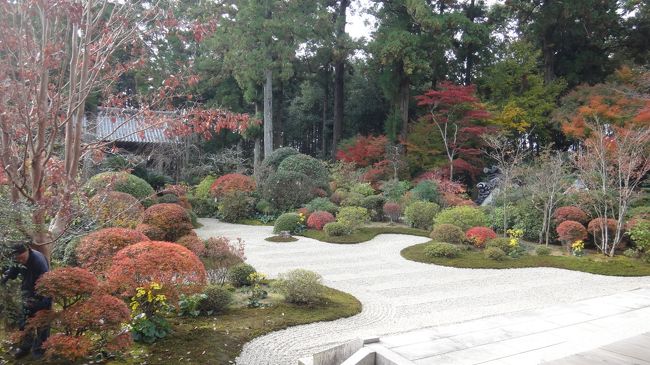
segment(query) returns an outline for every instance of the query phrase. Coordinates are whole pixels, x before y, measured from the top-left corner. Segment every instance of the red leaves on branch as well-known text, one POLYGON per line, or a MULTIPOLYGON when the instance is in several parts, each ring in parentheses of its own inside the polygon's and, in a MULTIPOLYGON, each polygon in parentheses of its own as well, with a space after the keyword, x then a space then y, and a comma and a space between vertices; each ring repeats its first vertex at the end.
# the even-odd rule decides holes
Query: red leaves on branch
POLYGON ((117 228, 106 228, 91 233, 83 238, 77 248, 77 256, 81 266, 98 275, 102 274, 111 264, 113 256, 123 248, 136 243, 149 240, 149 238, 142 233, 133 229, 117 228))
POLYGON ((251 117, 247 114, 233 113, 229 111, 221 109, 200 109, 196 108, 191 110, 187 113, 179 120, 169 124, 165 132, 169 136, 187 136, 193 134, 197 134, 208 140, 212 139, 214 136, 223 130, 227 130, 235 133, 242 134, 252 127, 260 124, 259 120, 251 117))
POLYGON ((59 333, 51 336, 42 346, 46 350, 45 354, 47 359, 51 360, 56 357, 61 357, 72 362, 88 355, 92 347, 91 341, 85 337, 70 336, 59 333))
POLYGON ((251 177, 241 174, 234 173, 230 174, 227 174, 220 177, 212 184, 211 189, 212 196, 219 198, 224 196, 229 193, 236 192, 244 192, 246 193, 254 191, 256 186, 254 181, 251 177))
POLYGON ((335 221, 335 217, 330 213, 325 211, 316 211, 311 214, 307 220, 307 226, 312 229, 322 230, 325 224, 335 221))
POLYGON ((336 157, 337 160, 354 163, 359 167, 366 167, 381 161, 385 159, 386 151, 388 140, 386 136, 382 135, 378 136, 358 136, 353 140, 351 144, 341 146, 337 152, 336 157))
POLYGON ((164 203, 162 204, 156 204, 145 210, 143 218, 143 224, 153 226, 161 230, 164 234, 164 239, 173 242, 181 237, 191 233, 193 228, 190 218, 186 210, 178 204, 170 203, 164 203))
POLYGON ((107 274, 108 287, 123 298, 130 298, 134 294, 136 287, 141 287, 153 282, 161 284, 165 295, 167 295, 171 303, 175 303, 180 294, 192 294, 199 293, 206 284, 206 273, 204 265, 198 257, 188 249, 178 244, 160 241, 147 241, 128 246, 117 253, 107 274))
POLYGON ((36 289, 39 294, 51 298, 64 309, 69 307, 84 298, 89 296, 97 290, 98 286, 97 278, 90 272, 86 269, 74 267, 56 268, 44 274, 36 283, 36 289))
POLYGON ((564 206, 556 209, 553 215, 553 217, 558 225, 559 224, 565 221, 574 221, 578 222, 582 224, 587 224, 589 220, 588 216, 581 208, 574 206, 564 206))
POLYGON ((496 233, 490 228, 486 227, 474 227, 467 230, 466 235, 467 239, 471 241, 475 247, 480 248, 484 247, 486 242, 491 239, 493 239, 497 237, 496 233))
POLYGON ((570 220, 566 220, 559 224, 555 231, 558 233, 559 240, 565 244, 570 244, 578 240, 584 240, 588 238, 587 231, 583 224, 577 221, 570 220))

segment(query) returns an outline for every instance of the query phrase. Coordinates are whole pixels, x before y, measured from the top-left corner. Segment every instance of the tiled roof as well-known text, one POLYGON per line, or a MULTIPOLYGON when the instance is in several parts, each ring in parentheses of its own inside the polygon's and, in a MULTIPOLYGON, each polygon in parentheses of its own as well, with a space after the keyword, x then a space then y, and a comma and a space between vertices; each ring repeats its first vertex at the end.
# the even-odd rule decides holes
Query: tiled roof
POLYGON ((165 128, 160 126, 152 127, 146 125, 142 116, 133 117, 133 113, 127 110, 109 109, 100 108, 95 118, 88 120, 84 117, 84 128, 87 134, 91 136, 94 140, 116 142, 155 143, 177 143, 179 139, 167 137, 164 132, 165 128))

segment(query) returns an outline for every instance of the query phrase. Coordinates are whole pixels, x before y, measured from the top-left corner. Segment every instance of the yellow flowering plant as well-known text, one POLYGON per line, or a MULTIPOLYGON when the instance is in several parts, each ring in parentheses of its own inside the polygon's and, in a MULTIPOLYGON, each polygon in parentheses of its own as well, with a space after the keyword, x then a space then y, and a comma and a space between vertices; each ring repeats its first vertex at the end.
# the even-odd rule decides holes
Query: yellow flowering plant
POLYGON ((153 281, 146 287, 137 287, 135 295, 131 298, 130 307, 132 312, 131 333, 134 341, 141 342, 152 343, 159 339, 163 338, 170 332, 171 328, 164 315, 169 312, 170 307, 167 303, 167 297, 162 292, 162 285, 153 281))
POLYGON ((584 254, 584 242, 581 240, 575 240, 571 245, 572 252, 574 256, 583 256, 584 254))
POLYGON ((513 258, 520 257, 526 250, 520 245, 521 239, 525 232, 521 229, 508 229, 506 232, 509 238, 508 244, 509 248, 508 255, 513 258))

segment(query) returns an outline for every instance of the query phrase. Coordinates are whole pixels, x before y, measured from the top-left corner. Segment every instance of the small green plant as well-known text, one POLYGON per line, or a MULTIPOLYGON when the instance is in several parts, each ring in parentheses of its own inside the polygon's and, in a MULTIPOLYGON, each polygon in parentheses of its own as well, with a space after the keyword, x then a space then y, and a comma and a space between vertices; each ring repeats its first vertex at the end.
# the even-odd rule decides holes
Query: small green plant
POLYGON ((535 251, 537 256, 549 256, 551 253, 551 249, 545 246, 538 246, 535 251))
POLYGON ((296 269, 280 275, 278 280, 274 284, 274 288, 284 295, 286 301, 290 303, 301 304, 308 304, 316 302, 319 300, 323 293, 323 287, 321 284, 321 276, 314 272, 302 269, 296 269))
POLYGON ((436 214, 439 210, 439 206, 435 203, 423 201, 416 201, 408 206, 405 210, 404 213, 407 222, 412 226, 418 228, 427 230, 430 229, 433 223, 433 220, 436 214))
POLYGON ((459 256, 461 251, 458 247, 454 245, 449 243, 439 242, 434 242, 426 246, 424 250, 425 255, 429 257, 436 258, 441 257, 450 258, 454 258, 459 256))
POLYGON ((228 272, 228 279, 231 284, 236 287, 248 286, 252 285, 249 279, 250 274, 256 272, 255 268, 248 264, 244 263, 240 263, 231 267, 228 272))
POLYGON ((631 227, 629 234, 636 247, 641 251, 645 253, 650 253, 650 221, 646 220, 640 220, 635 224, 631 227))
POLYGON ((233 300, 233 294, 227 289, 220 286, 214 285, 210 285, 205 288, 203 293, 206 297, 200 301, 199 306, 199 310, 203 313, 210 315, 214 313, 219 313, 225 311, 229 305, 233 300))
POLYGON ((181 294, 179 298, 179 303, 178 313, 180 316, 191 317, 198 317, 201 313, 199 306, 200 306, 201 301, 207 298, 206 294, 201 293, 197 294, 189 295, 181 294))
POLYGON ((349 227, 342 223, 338 222, 332 222, 325 224, 325 225, 323 229, 325 233, 329 236, 346 236, 351 234, 352 233, 349 227))
POLYGON ((171 332, 171 327, 164 316, 169 312, 170 308, 167 302, 166 296, 162 292, 162 285, 154 282, 147 287, 138 287, 135 294, 131 299, 130 307, 132 312, 131 333, 134 341, 139 342, 152 343, 167 336, 171 332))
POLYGON ((336 217, 338 222, 343 224, 347 226, 351 232, 353 232, 368 222, 370 218, 367 209, 360 207, 344 207, 340 209, 336 217))
POLYGON ((507 256, 505 252, 501 249, 497 247, 489 247, 485 249, 484 254, 485 257, 496 261, 500 261, 505 260, 507 256))
POLYGON ((249 275, 248 280, 251 284, 249 289, 248 306, 250 308, 257 308, 262 306, 261 300, 265 299, 268 295, 268 292, 262 288, 261 283, 266 279, 266 275, 258 272, 254 272, 249 275))
POLYGON ((640 256, 640 252, 635 249, 629 248, 623 252, 623 254, 624 256, 630 258, 637 258, 640 256))

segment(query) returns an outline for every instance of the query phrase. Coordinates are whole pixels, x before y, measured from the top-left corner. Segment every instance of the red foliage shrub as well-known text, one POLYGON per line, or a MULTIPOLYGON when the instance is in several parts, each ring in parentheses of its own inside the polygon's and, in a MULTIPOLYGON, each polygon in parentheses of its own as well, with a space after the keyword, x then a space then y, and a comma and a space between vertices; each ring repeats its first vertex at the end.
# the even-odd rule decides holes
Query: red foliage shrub
POLYGON ((51 360, 59 358, 73 362, 76 360, 86 356, 90 353, 92 346, 90 339, 83 337, 70 336, 59 333, 51 336, 43 343, 43 347, 45 350, 46 359, 51 360))
POLYGON ((206 281, 206 273, 204 265, 196 255, 185 247, 174 243, 158 241, 147 241, 128 246, 120 251, 114 256, 112 264, 107 274, 108 288, 123 298, 129 298, 133 295, 136 288, 155 282, 162 285, 164 293, 170 298, 170 302, 175 303, 179 294, 193 294, 201 291, 206 281))
POLYGON ((312 229, 322 230, 325 224, 335 221, 335 217, 330 213, 325 211, 316 211, 310 215, 307 221, 307 226, 312 229))
POLYGON ((151 240, 163 240, 165 235, 165 232, 159 228, 148 224, 139 224, 136 228, 137 231, 143 234, 151 240))
POLYGON ((388 141, 386 136, 381 135, 379 136, 358 136, 350 142, 348 143, 343 142, 336 154, 336 159, 342 161, 355 163, 359 167, 365 167, 385 159, 386 148, 388 141))
POLYGON ((76 304, 68 309, 61 312, 60 320, 67 333, 75 333, 82 329, 100 331, 112 330, 119 331, 122 324, 130 321, 130 311, 126 304, 120 299, 110 295, 104 294, 96 294, 87 299, 76 304))
POLYGON ((472 241, 475 247, 480 248, 484 247, 486 242, 491 239, 497 238, 497 234, 490 228, 486 227, 473 227, 466 231, 465 235, 468 240, 472 241))
POLYGON ((443 205, 447 207, 460 206, 474 206, 475 204, 467 195, 467 190, 464 184, 449 180, 448 175, 448 170, 444 169, 445 170, 434 170, 423 173, 413 181, 415 185, 424 180, 429 180, 433 181, 437 184, 439 193, 441 194, 443 205))
POLYGON ((400 204, 392 202, 388 202, 384 204, 383 209, 384 214, 389 217, 390 221, 393 222, 397 222, 399 219, 402 213, 402 208, 400 204))
POLYGON ((206 248, 204 254, 201 258, 205 264, 208 275, 209 282, 212 284, 217 284, 221 285, 226 281, 229 268, 237 264, 242 263, 245 259, 244 251, 245 247, 244 242, 238 238, 235 244, 225 237, 212 237, 205 241, 206 248))
POLYGON ((588 222, 588 217, 586 213, 580 208, 575 206, 564 206, 556 209, 553 215, 556 225, 566 221, 575 221, 580 223, 583 225, 588 222))
POLYGON ((558 235, 560 241, 565 244, 569 244, 574 242, 578 240, 584 240, 588 238, 587 229, 579 222, 571 220, 565 220, 557 226, 556 231, 558 235))
POLYGON ((55 302, 65 309, 84 298, 89 296, 98 289, 98 279, 89 271, 82 268, 72 267, 56 268, 42 275, 36 284, 36 289, 38 293, 44 296, 52 298, 55 302))
POLYGON ((193 227, 189 216, 186 210, 177 204, 165 203, 167 204, 157 204, 150 207, 144 212, 143 223, 156 227, 163 231, 165 240, 173 242, 179 238, 192 232, 193 227))
POLYGON ((213 196, 218 198, 233 192, 253 192, 256 188, 254 180, 250 177, 242 174, 234 173, 224 175, 215 180, 210 189, 213 196))
POLYGON ((612 240, 616 231, 617 222, 615 219, 611 219, 595 218, 588 223, 587 230, 597 242, 600 242, 602 239, 602 227, 606 227, 609 241, 612 240))
POLYGON ((197 236, 193 231, 192 234, 188 234, 178 239, 176 243, 183 246, 187 248, 195 254, 200 257, 204 255, 206 250, 204 241, 197 236))
POLYGON ((125 193, 114 191, 108 191, 96 195, 91 198, 88 204, 90 212, 101 226, 108 227, 112 227, 135 228, 142 220, 144 208, 137 198, 125 193))
POLYGON ((150 240, 146 235, 136 230, 121 228, 106 228, 94 232, 82 238, 79 245, 76 250, 78 261, 82 267, 97 275, 101 274, 110 266, 113 256, 120 250, 126 246, 140 242, 150 240))
POLYGON ((174 185, 167 185, 163 190, 158 193, 161 195, 172 194, 177 196, 179 200, 177 204, 183 207, 183 208, 191 210, 192 207, 188 200, 187 195, 189 188, 187 185, 179 184, 174 185))

